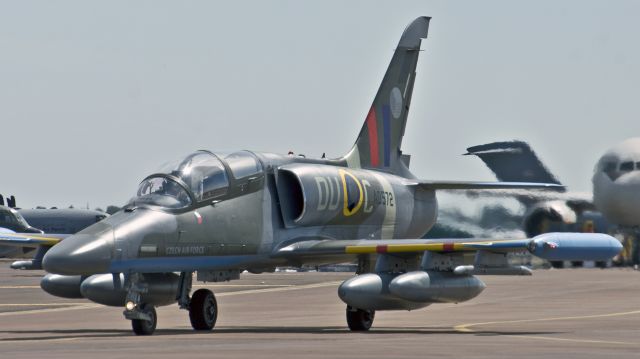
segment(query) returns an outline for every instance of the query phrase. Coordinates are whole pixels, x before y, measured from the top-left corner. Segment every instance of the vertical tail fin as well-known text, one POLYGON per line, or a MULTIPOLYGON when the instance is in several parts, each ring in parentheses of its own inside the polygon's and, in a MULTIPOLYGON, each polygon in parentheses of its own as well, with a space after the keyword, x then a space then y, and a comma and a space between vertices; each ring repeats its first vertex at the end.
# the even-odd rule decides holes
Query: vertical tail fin
POLYGON ((355 144, 348 154, 344 157, 349 167, 362 168, 375 168, 402 175, 408 175, 407 157, 403 158, 400 148, 405 127, 415 79, 415 72, 422 39, 427 37, 430 17, 418 17, 404 31, 371 107, 355 144))

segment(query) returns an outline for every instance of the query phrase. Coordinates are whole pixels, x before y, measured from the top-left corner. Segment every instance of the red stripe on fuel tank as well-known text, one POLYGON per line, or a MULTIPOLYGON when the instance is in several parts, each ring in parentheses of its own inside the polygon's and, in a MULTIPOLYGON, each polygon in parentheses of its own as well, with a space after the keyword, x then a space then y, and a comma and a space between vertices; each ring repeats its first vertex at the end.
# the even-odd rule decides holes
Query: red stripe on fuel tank
POLYGON ((378 140, 377 121, 375 111, 373 107, 371 107, 366 119, 369 137, 370 153, 370 161, 372 167, 377 167, 379 164, 379 153, 378 140))
POLYGON ((383 254, 381 253, 386 253, 388 249, 388 245, 380 245, 376 246, 376 253, 383 254))
POLYGON ((443 250, 446 251, 453 251, 454 249, 454 243, 444 243, 443 246, 443 250))

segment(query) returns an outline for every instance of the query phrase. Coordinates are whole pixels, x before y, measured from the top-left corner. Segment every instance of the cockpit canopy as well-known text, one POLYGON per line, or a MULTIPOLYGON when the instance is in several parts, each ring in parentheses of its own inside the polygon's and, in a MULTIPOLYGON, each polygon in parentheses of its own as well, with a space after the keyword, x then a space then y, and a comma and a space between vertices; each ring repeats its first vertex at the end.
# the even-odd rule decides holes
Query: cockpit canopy
POLYGON ((2 207, 0 210, 0 227, 5 227, 9 228, 18 227, 24 228, 29 227, 29 225, 19 212, 12 208, 2 207))
POLYGON ((205 151, 197 151, 178 160, 170 162, 162 166, 156 174, 149 177, 140 184, 136 197, 131 200, 137 204, 149 204, 174 209, 189 207, 194 201, 199 202, 213 199, 227 194, 231 177, 237 180, 261 173, 263 168, 260 163, 252 153, 247 151, 240 151, 223 155, 218 155, 205 151), (224 163, 230 169, 228 174, 224 163))
POLYGON ((605 173, 610 179, 615 181, 616 179, 624 174, 634 171, 640 171, 640 161, 634 161, 630 159, 621 161, 617 158, 604 158, 599 161, 595 171, 600 171, 605 173))
POLYGON ((224 166, 218 157, 208 152, 199 151, 189 155, 182 159, 165 165, 159 172, 175 176, 182 180, 195 197, 196 201, 200 201, 220 196, 227 192, 229 181, 224 166))

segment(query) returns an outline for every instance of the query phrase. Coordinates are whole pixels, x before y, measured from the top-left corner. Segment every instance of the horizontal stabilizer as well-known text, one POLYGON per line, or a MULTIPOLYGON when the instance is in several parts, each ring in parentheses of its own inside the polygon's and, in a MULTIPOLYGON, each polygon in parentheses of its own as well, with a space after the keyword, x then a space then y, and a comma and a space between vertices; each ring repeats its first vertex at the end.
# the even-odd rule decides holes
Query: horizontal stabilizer
POLYGON ((527 143, 522 141, 504 141, 475 146, 467 148, 465 155, 476 155, 484 162, 500 181, 531 182, 539 182, 560 184, 557 178, 547 169, 527 143))

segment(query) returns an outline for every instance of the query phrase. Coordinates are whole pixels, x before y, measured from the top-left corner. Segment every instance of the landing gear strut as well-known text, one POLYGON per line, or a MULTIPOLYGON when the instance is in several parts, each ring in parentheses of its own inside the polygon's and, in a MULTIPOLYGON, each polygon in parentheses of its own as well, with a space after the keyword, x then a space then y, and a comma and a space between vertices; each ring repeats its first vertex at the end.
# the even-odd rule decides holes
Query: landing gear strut
POLYGON ((217 302, 213 293, 213 292, 207 289, 199 289, 193 293, 189 309, 189 315, 192 327, 196 330, 208 331, 212 330, 216 322, 218 313, 217 302))
MULTIPOLYGON (((151 335, 155 331, 157 323, 157 316, 154 305, 142 302, 142 295, 148 292, 148 288, 144 281, 143 276, 138 273, 133 273, 125 277, 125 288, 127 288, 126 302, 124 314, 125 318, 131 320, 133 332, 137 335, 151 335)), ((114 273, 114 282, 119 281, 114 273)))
POLYGON ((354 308, 350 306, 347 306, 346 313, 346 317, 348 326, 351 331, 367 331, 371 328, 375 315, 375 311, 371 310, 365 310, 354 308))
POLYGON ((189 311, 189 316, 191 324, 194 330, 208 331, 212 330, 216 322, 218 313, 217 302, 213 292, 207 289, 197 289, 190 298, 189 296, 192 286, 192 273, 188 272, 182 272, 178 296, 178 303, 181 309, 185 309, 189 311))

